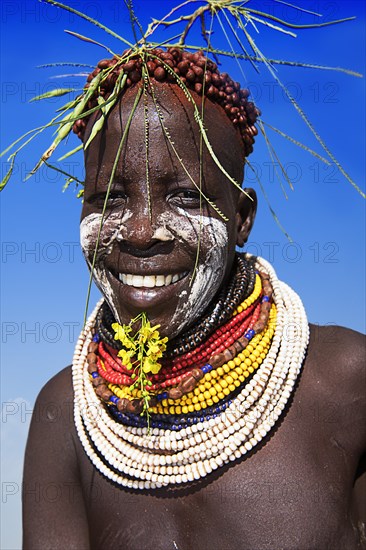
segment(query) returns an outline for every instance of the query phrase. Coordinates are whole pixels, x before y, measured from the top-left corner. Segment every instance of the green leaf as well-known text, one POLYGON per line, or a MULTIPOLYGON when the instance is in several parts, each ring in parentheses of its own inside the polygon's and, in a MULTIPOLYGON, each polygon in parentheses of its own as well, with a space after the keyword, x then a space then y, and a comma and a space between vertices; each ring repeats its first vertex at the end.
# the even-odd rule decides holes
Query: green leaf
POLYGON ((338 169, 364 199, 366 198, 365 194, 353 180, 336 158, 327 146, 301 107, 291 95, 287 87, 282 82, 266 58, 259 49, 252 38, 244 26, 243 30, 256 55, 261 56, 270 73, 274 79, 280 86, 295 109, 320 145, 334 163, 338 169))
POLYGON ((317 23, 301 25, 291 23, 291 22, 278 18, 268 13, 263 12, 259 10, 256 10, 252 8, 243 8, 243 11, 245 11, 248 18, 251 19, 253 14, 259 15, 266 18, 277 22, 287 27, 295 29, 306 29, 319 28, 336 24, 343 23, 347 21, 355 20, 354 16, 337 20, 334 20, 321 23, 317 23))
POLYGON ((0 157, 1 157, 7 153, 16 145, 23 139, 29 135, 30 134, 37 132, 38 132, 44 127, 38 127, 28 131, 18 138, 13 142, 4 150, 0 153, 0 157))
POLYGON ((87 141, 84 146, 84 150, 86 150, 94 138, 97 134, 103 127, 105 122, 105 118, 109 112, 115 104, 118 98, 119 91, 123 88, 127 79, 127 74, 125 74, 121 71, 118 77, 112 93, 106 102, 99 95, 98 103, 100 99, 100 105, 101 115, 99 119, 95 121, 90 135, 87 141))
POLYGON ((25 180, 26 180, 36 173, 43 163, 49 159, 61 141, 63 141, 69 134, 72 129, 73 123, 74 121, 82 112, 89 99, 99 85, 100 81, 103 76, 104 72, 102 71, 96 75, 90 84, 90 86, 85 93, 80 99, 74 110, 65 117, 59 123, 60 127, 53 142, 50 146, 44 153, 30 173, 26 176, 25 180))
POLYGON ((73 108, 77 105, 78 101, 77 98, 74 99, 68 102, 56 110, 56 112, 59 112, 66 111, 73 108))
POLYGON ((70 30, 63 31, 83 41, 99 46, 108 51, 111 55, 115 55, 113 51, 108 47, 103 44, 96 41, 90 38, 70 30))
POLYGON ((45 160, 44 159, 44 164, 49 168, 65 176, 80 185, 84 186, 84 182, 80 180, 75 176, 74 176, 63 170, 49 163, 45 160))
POLYGON ((12 158, 10 166, 8 171, 4 177, 0 184, 0 192, 2 191, 8 182, 12 174, 14 166, 15 159, 16 157, 16 153, 12 155, 12 158))
POLYGON ((82 78, 88 77, 89 73, 87 72, 80 72, 78 73, 67 73, 49 76, 51 77, 48 78, 53 79, 71 78, 75 78, 84 77, 82 78))
POLYGON ((102 29, 107 33, 111 35, 126 44, 133 49, 133 44, 132 44, 116 33, 98 21, 75 9, 71 7, 61 3, 55 0, 40 0, 46 3, 59 7, 71 13, 73 13, 93 24, 102 29))
POLYGON ((54 97, 59 97, 67 94, 68 93, 76 91, 76 89, 74 88, 58 88, 45 93, 38 96, 33 97, 29 102, 37 101, 54 97))
POLYGON ((58 161, 60 162, 71 156, 79 151, 83 149, 83 145, 81 144, 72 150, 68 152, 59 158, 58 161))
POLYGON ((268 127, 269 128, 283 137, 288 140, 295 145, 303 149, 312 155, 320 160, 327 165, 331 165, 330 161, 319 154, 301 142, 298 141, 293 138, 284 132, 273 126, 268 123, 266 123, 261 117, 260 122, 261 124, 268 127))
POLYGON ((61 116, 61 114, 55 117, 47 124, 33 129, 27 132, 17 139, 0 154, 0 157, 10 151, 16 145, 22 140, 29 135, 32 134, 23 144, 19 146, 17 150, 10 156, 8 160, 15 154, 16 154, 35 138, 38 134, 42 133, 45 129, 50 127, 56 124, 60 123, 56 122, 57 118, 61 116))
POLYGON ((84 67, 88 68, 95 69, 95 66, 93 65, 81 63, 65 62, 56 62, 54 63, 49 63, 36 66, 36 68, 46 68, 64 66, 84 67))
POLYGON ((62 189, 62 192, 65 192, 68 188, 72 182, 73 181, 74 181, 72 177, 68 177, 70 178, 67 178, 65 183, 62 189))
POLYGON ((259 119, 258 124, 261 132, 265 140, 267 147, 277 178, 278 179, 283 192, 286 199, 288 199, 288 197, 281 180, 277 170, 277 163, 279 165, 283 176, 287 182, 291 190, 293 190, 293 186, 291 181, 288 176, 286 171, 283 166, 280 159, 277 154, 271 142, 268 137, 264 127, 259 119))

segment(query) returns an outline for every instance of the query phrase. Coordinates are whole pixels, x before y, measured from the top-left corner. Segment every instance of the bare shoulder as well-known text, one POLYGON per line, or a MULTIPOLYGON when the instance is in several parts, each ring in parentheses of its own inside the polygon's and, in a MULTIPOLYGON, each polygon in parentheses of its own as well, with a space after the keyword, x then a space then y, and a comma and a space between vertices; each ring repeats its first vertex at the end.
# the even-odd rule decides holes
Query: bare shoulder
POLYGON ((75 457, 75 430, 73 420, 73 396, 71 372, 71 367, 67 367, 61 371, 49 380, 41 390, 36 400, 33 413, 28 439, 26 454, 26 465, 33 462, 46 452, 55 455, 62 449, 64 458, 68 455, 75 457), (47 440, 47 449, 43 449, 47 440))
POLYGON ((34 409, 26 448, 22 489, 23 513, 23 550, 37 549, 90 548, 86 510, 80 479, 76 449, 77 437, 73 421, 73 398, 71 368, 68 367, 49 380, 39 393, 34 409))
POLYGON ((35 404, 32 423, 36 422, 47 429, 47 425, 52 426, 54 433, 57 429, 61 430, 70 429, 70 426, 73 425, 73 390, 72 385, 71 366, 65 368, 50 379, 43 387, 40 391, 35 404))
POLYGON ((37 402, 44 402, 52 400, 55 402, 63 403, 65 400, 68 401, 73 399, 72 381, 71 366, 66 367, 51 378, 43 387, 38 395, 37 402))
POLYGON ((310 338, 308 350, 303 370, 304 388, 307 397, 312 396, 320 403, 326 403, 339 413, 339 428, 348 430, 352 422, 352 431, 357 432, 362 439, 366 437, 366 405, 365 386, 366 376, 365 347, 366 341, 365 336, 353 330, 338 326, 320 326, 310 325, 310 338))
POLYGON ((308 355, 315 360, 321 369, 318 370, 319 374, 331 377, 339 382, 358 386, 361 390, 362 381, 365 381, 365 365, 366 339, 364 335, 353 330, 344 327, 332 325, 324 326, 310 325, 310 334, 309 351, 308 355))

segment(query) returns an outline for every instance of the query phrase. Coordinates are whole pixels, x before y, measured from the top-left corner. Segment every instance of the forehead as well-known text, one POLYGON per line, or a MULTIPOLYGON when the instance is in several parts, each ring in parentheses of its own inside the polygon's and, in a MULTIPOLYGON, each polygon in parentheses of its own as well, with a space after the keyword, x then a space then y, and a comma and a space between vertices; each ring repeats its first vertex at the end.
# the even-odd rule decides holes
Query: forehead
MULTIPOLYGON (((188 101, 182 90, 178 86, 166 83, 155 86, 153 93, 143 94, 136 108, 134 106, 138 88, 129 89, 109 114, 103 129, 91 143, 85 155, 86 173, 85 195, 94 192, 96 187, 100 190, 107 187, 126 125, 131 121, 122 146, 113 183, 127 185, 131 182, 145 182, 148 177, 151 189, 172 185, 194 187, 199 184, 201 170, 203 191, 218 197, 232 192, 233 186, 214 161, 203 139, 194 115, 194 105, 188 101)), ((221 107, 206 99, 203 114, 204 123, 210 147, 228 173, 241 184, 243 175, 244 159, 242 142, 239 134, 221 107)), ((198 111, 202 114, 201 97, 195 96, 198 111)))

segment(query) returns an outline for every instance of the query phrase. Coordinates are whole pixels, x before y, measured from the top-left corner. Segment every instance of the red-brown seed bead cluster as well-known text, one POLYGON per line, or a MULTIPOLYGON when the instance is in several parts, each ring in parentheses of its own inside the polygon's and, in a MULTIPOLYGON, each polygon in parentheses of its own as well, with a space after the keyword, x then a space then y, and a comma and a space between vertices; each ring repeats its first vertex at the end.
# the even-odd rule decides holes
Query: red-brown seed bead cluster
MULTIPOLYGON (((254 137, 258 133, 255 123, 260 112, 252 102, 248 101, 249 90, 240 88, 240 84, 233 81, 227 73, 218 71, 216 63, 204 56, 202 52, 190 53, 178 48, 170 48, 166 51, 159 49, 152 49, 145 52, 146 67, 150 78, 156 81, 175 83, 178 78, 190 89, 199 95, 203 94, 212 101, 220 105, 233 123, 239 130, 243 140, 246 157, 253 151, 254 137)), ((143 61, 139 55, 126 51, 121 58, 103 59, 88 77, 85 89, 89 87, 90 83, 101 71, 105 71, 106 78, 102 78, 98 92, 93 95, 87 104, 87 110, 94 108, 98 105, 98 95, 106 99, 111 95, 121 70, 127 77, 124 90, 141 81, 143 61)), ((82 141, 89 117, 83 117, 74 123, 73 130, 82 141)))

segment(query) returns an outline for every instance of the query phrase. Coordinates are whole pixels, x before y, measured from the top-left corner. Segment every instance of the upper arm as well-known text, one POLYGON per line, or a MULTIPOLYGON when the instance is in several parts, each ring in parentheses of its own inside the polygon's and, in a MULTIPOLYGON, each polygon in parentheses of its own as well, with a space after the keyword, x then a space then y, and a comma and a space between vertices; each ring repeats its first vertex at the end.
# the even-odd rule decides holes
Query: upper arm
POLYGON ((337 326, 315 327, 311 326, 311 336, 309 346, 309 360, 310 374, 307 378, 309 385, 308 394, 313 396, 319 411, 319 416, 322 420, 323 436, 336 438, 347 451, 347 455, 355 469, 366 448, 366 394, 365 389, 366 373, 365 350, 365 336, 355 331, 337 326))
POLYGON ((312 359, 315 365, 313 376, 316 385, 321 387, 323 397, 333 399, 342 411, 342 420, 347 421, 352 421, 354 429, 359 429, 360 435, 366 436, 366 395, 365 391, 366 373, 366 340, 364 335, 353 330, 337 326, 331 326, 317 327, 311 326, 312 359), (348 417, 345 415, 349 412, 348 417))
POLYGON ((88 527, 75 450, 70 369, 65 369, 45 385, 37 399, 32 418, 25 455, 23 487, 23 549, 50 549, 55 550, 63 548, 80 550, 89 548, 88 527))

